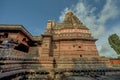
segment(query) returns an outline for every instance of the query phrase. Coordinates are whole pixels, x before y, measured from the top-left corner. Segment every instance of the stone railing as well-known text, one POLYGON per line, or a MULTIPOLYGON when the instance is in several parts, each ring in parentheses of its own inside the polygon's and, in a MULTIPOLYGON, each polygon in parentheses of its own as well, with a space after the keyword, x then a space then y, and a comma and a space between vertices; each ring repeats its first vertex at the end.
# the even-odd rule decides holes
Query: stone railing
POLYGON ((29 59, 37 59, 37 56, 35 54, 31 54, 20 51, 10 48, 6 49, 2 48, 0 48, 0 57, 5 58, 16 58, 29 59))
POLYGON ((5 49, 1 48, 0 51, 0 57, 5 58, 6 57, 19 58, 26 58, 28 55, 28 53, 22 52, 11 48, 7 49, 5 49))

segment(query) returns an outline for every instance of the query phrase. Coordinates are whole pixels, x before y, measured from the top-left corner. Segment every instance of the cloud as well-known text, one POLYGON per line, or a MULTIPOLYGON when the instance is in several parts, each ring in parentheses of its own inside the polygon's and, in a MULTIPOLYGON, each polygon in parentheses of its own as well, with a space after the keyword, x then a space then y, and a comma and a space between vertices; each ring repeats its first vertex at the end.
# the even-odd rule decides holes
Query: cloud
POLYGON ((97 20, 103 24, 107 21, 107 20, 116 18, 117 16, 118 14, 119 16, 119 10, 118 10, 116 5, 114 1, 112 0, 107 0, 107 1, 104 7, 103 8, 102 12, 101 10, 100 18, 97 20))
MULTIPOLYGON (((96 13, 97 10, 98 12, 98 10, 100 6, 90 6, 94 4, 89 4, 85 2, 87 1, 80 0, 74 7, 70 8, 65 8, 63 12, 62 10, 60 17, 59 16, 59 21, 62 22, 64 18, 64 16, 67 10, 70 9, 73 11, 73 12, 84 24, 85 25, 90 29, 90 31, 95 38, 98 38, 98 41, 96 42, 97 48, 100 54, 100 55, 107 56, 113 56, 114 54, 114 58, 116 56, 115 51, 110 47, 107 38, 108 40, 109 35, 113 34, 111 33, 116 33, 120 34, 119 30, 120 26, 120 24, 114 24, 114 21, 113 23, 114 25, 111 26, 110 24, 108 29, 108 24, 106 23, 110 21, 108 20, 114 20, 119 16, 120 16, 119 14, 120 12, 118 9, 118 5, 116 5, 116 1, 114 0, 106 0, 106 3, 102 3, 105 5, 100 7, 102 7, 101 11, 100 9, 99 12, 100 13, 96 13)), ((100 3, 100 0, 93 0, 96 2, 100 3)))
POLYGON ((65 15, 65 14, 69 9, 70 8, 65 8, 64 11, 61 12, 61 16, 59 18, 59 22, 63 22, 65 15))
POLYGON ((111 48, 108 41, 108 37, 112 34, 116 33, 116 34, 120 35, 120 30, 119 32, 120 26, 120 24, 115 25, 117 24, 113 25, 114 26, 116 27, 113 27, 107 31, 106 32, 104 36, 100 37, 98 43, 97 41, 97 45, 99 45, 100 46, 99 51, 100 55, 102 55, 112 57, 117 57, 118 56, 116 52, 115 53, 114 49, 111 48))

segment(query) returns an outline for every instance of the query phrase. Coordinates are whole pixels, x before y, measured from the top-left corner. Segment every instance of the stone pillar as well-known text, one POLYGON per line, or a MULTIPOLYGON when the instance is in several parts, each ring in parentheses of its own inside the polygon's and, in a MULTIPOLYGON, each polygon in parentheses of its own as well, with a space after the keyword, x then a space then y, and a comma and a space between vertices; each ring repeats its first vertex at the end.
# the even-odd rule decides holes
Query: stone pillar
POLYGON ((51 51, 51 44, 52 36, 48 35, 43 35, 42 48, 41 56, 46 57, 52 56, 51 51))

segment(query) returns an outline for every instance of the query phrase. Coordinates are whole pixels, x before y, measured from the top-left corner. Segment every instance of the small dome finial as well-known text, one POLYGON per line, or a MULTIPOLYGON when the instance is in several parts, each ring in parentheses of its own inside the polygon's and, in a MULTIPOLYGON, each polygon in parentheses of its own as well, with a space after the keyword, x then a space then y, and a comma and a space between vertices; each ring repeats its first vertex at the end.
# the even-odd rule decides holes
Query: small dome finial
POLYGON ((70 9, 68 9, 66 13, 72 13, 72 10, 70 9))
POLYGON ((69 16, 73 15, 72 11, 69 9, 66 13, 66 15, 70 15, 69 16))

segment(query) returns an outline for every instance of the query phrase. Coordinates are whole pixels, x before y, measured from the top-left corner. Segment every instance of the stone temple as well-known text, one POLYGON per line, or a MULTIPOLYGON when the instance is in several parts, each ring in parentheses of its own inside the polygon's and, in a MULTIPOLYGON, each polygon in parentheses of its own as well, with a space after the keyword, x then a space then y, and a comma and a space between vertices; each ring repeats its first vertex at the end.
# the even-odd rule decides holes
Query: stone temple
MULTIPOLYGON (((94 67, 103 67, 108 66, 110 67, 108 59, 104 59, 100 58, 98 52, 96 48, 95 41, 98 39, 94 39, 91 35, 88 28, 85 26, 83 24, 72 12, 67 12, 65 16, 65 18, 63 22, 61 23, 57 23, 53 21, 48 21, 46 30, 44 34, 42 36, 41 34, 42 40, 41 47, 39 47, 40 53, 39 51, 40 59, 44 58, 45 59, 52 59, 50 60, 52 64, 53 59, 54 59, 56 63, 55 66, 57 68, 77 68, 78 66, 81 67, 83 66, 82 62, 86 64, 84 64, 84 68, 86 67, 90 68, 91 65, 92 69, 94 67), (95 64, 96 62, 98 64, 95 64), (93 62, 94 64, 92 64, 93 62)), ((48 64, 41 64, 41 66, 43 66, 47 68, 49 68, 53 65, 48 64), (46 65, 50 65, 48 66, 46 65)), ((42 63, 42 60, 39 61, 42 63)))
POLYGON ((41 74, 51 75, 51 72, 54 72, 54 76, 55 78, 55 74, 62 74, 66 72, 68 72, 72 74, 75 72, 80 74, 81 70, 89 75, 91 70, 96 73, 101 71, 105 72, 105 70, 108 70, 107 75, 109 72, 109 70, 119 71, 120 69, 114 70, 110 59, 106 58, 101 58, 98 53, 95 43, 98 39, 93 38, 90 33, 88 28, 70 11, 68 11, 65 15, 64 21, 62 23, 58 23, 54 21, 50 20, 47 22, 47 26, 45 31, 42 35, 38 36, 33 36, 21 25, 16 25, 0 24, 0 65, 1 73, 0 78, 7 79, 7 77, 12 78, 14 79, 23 77, 23 75, 27 74, 35 74, 40 76, 37 78, 41 78, 40 75, 41 74))

